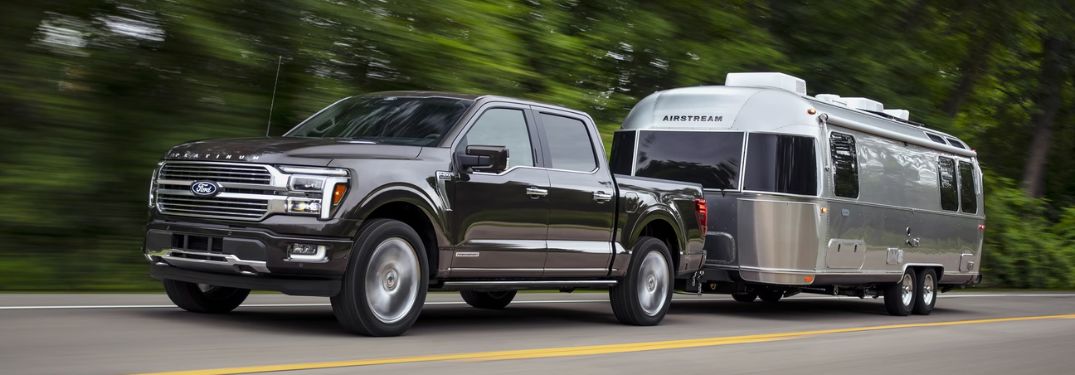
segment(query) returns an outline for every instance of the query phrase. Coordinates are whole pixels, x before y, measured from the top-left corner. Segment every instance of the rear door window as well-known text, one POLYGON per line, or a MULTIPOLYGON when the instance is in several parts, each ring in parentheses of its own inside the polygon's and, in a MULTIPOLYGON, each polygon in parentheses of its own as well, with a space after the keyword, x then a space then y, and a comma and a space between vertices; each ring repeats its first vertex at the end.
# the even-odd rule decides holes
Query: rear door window
POLYGON ((738 190, 739 174, 744 133, 736 132, 650 131, 639 131, 635 176, 674 180, 701 184, 704 188, 738 190))
POLYGON ((749 134, 744 182, 744 190, 773 192, 802 195, 817 195, 817 162, 814 139, 810 137, 773 134, 749 134))
POLYGON ((540 122, 545 133, 548 149, 551 159, 551 168, 583 172, 591 172, 597 168, 596 154, 586 124, 581 120, 551 114, 541 113, 540 122))
POLYGON ((859 197, 858 167, 856 146, 854 137, 848 134, 832 132, 830 136, 830 148, 833 167, 834 191, 834 195, 842 197, 855 198, 859 197))
POLYGON ((959 206, 956 177, 955 163, 953 159, 946 157, 938 157, 939 175, 939 183, 941 198, 941 209, 951 211, 957 211, 959 206))
POLYGON ((977 213, 977 200, 974 173, 974 166, 970 163, 960 161, 958 165, 960 192, 961 211, 967 213, 977 213))

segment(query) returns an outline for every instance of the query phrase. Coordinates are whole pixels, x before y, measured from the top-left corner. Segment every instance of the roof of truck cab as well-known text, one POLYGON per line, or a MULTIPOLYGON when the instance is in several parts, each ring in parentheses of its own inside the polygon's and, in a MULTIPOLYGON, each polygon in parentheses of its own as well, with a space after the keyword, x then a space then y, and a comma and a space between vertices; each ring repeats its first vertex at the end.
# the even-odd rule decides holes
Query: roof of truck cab
POLYGON ((558 105, 517 98, 497 95, 479 95, 449 92, 429 91, 414 91, 404 90, 402 91, 391 91, 373 92, 364 95, 369 96, 379 96, 386 97, 390 96, 411 97, 441 97, 475 101, 503 101, 527 105, 545 107, 572 113, 589 118, 590 116, 585 112, 558 105))

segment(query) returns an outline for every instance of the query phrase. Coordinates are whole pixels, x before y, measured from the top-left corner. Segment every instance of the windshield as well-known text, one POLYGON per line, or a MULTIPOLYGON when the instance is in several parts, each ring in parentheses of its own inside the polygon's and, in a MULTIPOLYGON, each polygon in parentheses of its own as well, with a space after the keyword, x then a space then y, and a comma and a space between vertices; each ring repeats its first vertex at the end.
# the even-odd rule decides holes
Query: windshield
POLYGON ((425 146, 432 146, 438 144, 471 104, 472 100, 444 97, 368 96, 359 96, 345 99, 332 105, 288 132, 285 136, 294 137, 327 138, 344 138, 369 141, 382 144, 425 146))
MULTIPOLYGON (((705 188, 738 190, 740 162, 743 144, 743 132, 700 132, 678 131, 639 131, 635 175, 639 176, 699 183, 705 188)), ((614 146, 612 160, 619 159, 619 149, 614 146)), ((624 149, 629 152, 631 146, 624 144, 624 149)))

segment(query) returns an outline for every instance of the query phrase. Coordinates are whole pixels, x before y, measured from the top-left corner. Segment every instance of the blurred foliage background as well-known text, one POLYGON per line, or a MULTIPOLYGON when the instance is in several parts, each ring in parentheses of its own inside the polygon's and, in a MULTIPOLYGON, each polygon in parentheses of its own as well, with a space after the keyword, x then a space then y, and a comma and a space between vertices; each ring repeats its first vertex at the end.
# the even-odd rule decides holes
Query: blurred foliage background
POLYGON ((155 288, 140 252, 150 170, 169 146, 191 139, 264 135, 277 58, 284 60, 273 119, 275 135, 340 97, 378 90, 419 89, 512 95, 590 111, 608 137, 638 99, 663 88, 723 83, 727 71, 781 71, 806 79, 810 92, 872 97, 892 108, 910 108, 912 119, 960 136, 978 150, 986 174, 987 222, 984 268, 986 285, 1025 288, 1075 288, 1075 54, 1075 18, 1071 1, 882 0, 838 1, 634 1, 294 0, 290 1, 208 0, 137 1, 133 0, 8 0, 0 13, 0 138, 7 142, 0 149, 0 290, 134 290, 155 288))

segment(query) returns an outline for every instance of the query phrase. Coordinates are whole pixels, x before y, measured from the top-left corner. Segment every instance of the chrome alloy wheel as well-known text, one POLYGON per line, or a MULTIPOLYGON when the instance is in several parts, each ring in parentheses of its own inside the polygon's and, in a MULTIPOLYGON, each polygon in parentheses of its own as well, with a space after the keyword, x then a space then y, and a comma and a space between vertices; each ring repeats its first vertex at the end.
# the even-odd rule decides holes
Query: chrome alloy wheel
POLYGON ((654 251, 648 253, 642 261, 640 268, 637 291, 639 303, 644 313, 650 316, 656 316, 662 309, 667 300, 669 279, 668 264, 664 256, 658 252, 654 251))
POLYGON ((391 237, 378 244, 371 255, 366 274, 365 285, 366 301, 371 311, 377 319, 383 323, 390 324, 400 321, 411 311, 418 293, 420 271, 419 262, 415 250, 406 240, 398 237, 391 237))
POLYGON ((914 296, 914 282, 913 277, 909 277, 905 274, 899 283, 901 301, 904 306, 911 306, 913 302, 914 296))
POLYGON ((928 306, 932 304, 935 297, 935 287, 934 276, 930 273, 924 273, 922 289, 921 303, 922 303, 928 306))

